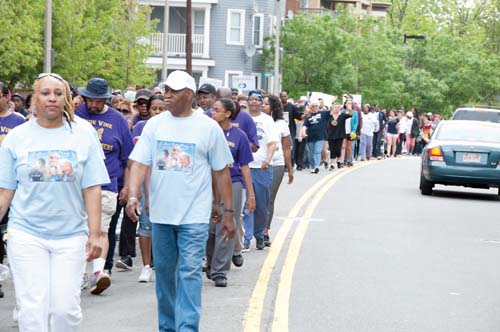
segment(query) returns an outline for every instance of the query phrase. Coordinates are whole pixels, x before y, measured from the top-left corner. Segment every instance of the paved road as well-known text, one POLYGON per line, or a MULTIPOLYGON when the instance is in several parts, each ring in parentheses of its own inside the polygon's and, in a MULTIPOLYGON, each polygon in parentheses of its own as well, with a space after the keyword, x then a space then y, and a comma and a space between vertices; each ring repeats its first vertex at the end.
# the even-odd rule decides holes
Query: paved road
POLYGON ((383 332, 410 331, 496 332, 500 330, 500 205, 495 191, 475 190, 438 186, 433 197, 421 196, 418 190, 419 161, 415 159, 403 159, 363 168, 338 182, 316 209, 315 216, 325 222, 311 223, 304 240, 293 278, 290 313, 290 331, 383 332))
MULTIPOLYGON (((500 257, 500 227, 493 216, 500 215, 500 204, 494 191, 477 191, 438 187, 433 197, 422 197, 418 191, 418 158, 403 159, 372 163, 348 172, 311 174, 304 172, 296 173, 296 182, 292 187, 283 183, 277 202, 272 248, 246 254, 243 268, 233 268, 229 276, 229 288, 214 288, 212 281, 204 280, 201 332, 308 331, 381 331, 466 331, 495 332, 500 329, 500 267, 496 264, 500 257)), ((86 291, 81 298, 84 312, 83 332, 112 331, 156 331, 156 307, 153 284, 138 284, 136 280, 140 271, 139 266, 131 272, 114 272, 112 287, 100 296, 90 296, 86 291)), ((0 332, 17 331, 11 317, 13 303, 12 284, 6 283, 6 299, 0 300, 0 332)))

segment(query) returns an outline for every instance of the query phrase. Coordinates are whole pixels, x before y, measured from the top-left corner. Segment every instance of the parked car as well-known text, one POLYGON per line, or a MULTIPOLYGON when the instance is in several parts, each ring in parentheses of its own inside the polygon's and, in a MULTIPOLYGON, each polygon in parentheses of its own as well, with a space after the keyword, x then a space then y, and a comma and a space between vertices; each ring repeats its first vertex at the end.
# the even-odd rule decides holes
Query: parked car
MULTIPOLYGON (((482 121, 474 121, 458 120, 456 121, 442 121, 437 127, 429 142, 424 149, 421 158, 420 190, 423 195, 431 195, 435 184, 451 185, 478 188, 500 188, 500 129, 500 124, 482 121)), ((500 195, 500 189, 497 194, 500 195)))
POLYGON ((498 109, 487 107, 463 107, 457 109, 452 116, 452 120, 466 120, 485 121, 497 123, 500 123, 500 110, 498 109))

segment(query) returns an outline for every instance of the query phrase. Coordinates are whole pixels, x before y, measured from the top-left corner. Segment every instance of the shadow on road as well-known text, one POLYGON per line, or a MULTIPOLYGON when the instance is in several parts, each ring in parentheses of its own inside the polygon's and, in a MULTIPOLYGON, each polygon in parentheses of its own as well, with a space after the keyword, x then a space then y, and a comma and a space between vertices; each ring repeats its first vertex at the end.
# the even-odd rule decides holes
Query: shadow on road
POLYGON ((456 199, 478 200, 485 201, 493 201, 497 202, 500 201, 500 196, 494 193, 484 193, 470 192, 460 191, 438 190, 433 190, 433 197, 451 198, 456 199))

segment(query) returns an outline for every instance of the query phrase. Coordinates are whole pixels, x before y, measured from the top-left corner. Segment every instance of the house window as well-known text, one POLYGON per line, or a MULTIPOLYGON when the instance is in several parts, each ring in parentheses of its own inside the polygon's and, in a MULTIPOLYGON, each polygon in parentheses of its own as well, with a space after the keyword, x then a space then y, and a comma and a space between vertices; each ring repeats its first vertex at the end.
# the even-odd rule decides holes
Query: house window
POLYGON ((245 10, 228 9, 227 23, 226 40, 227 45, 244 45, 244 37, 245 15, 245 10))
POLYGON ((204 34, 205 24, 205 10, 201 10, 195 9, 197 10, 193 10, 193 33, 196 34, 202 35, 204 34))
POLYGON ((256 47, 261 48, 263 45, 263 32, 264 18, 264 14, 255 14, 253 17, 253 29, 252 42, 256 47))

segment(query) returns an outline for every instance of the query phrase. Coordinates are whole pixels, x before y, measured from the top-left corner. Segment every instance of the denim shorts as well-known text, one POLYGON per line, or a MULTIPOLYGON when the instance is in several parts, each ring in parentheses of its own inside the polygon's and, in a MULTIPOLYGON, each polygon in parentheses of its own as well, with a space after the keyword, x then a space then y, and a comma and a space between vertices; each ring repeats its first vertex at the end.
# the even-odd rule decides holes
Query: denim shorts
POLYGON ((137 232, 140 237, 152 237, 152 226, 149 217, 146 213, 145 202, 144 194, 142 195, 141 204, 141 213, 139 217, 139 225, 138 232, 137 232))

